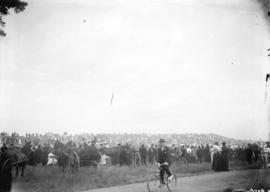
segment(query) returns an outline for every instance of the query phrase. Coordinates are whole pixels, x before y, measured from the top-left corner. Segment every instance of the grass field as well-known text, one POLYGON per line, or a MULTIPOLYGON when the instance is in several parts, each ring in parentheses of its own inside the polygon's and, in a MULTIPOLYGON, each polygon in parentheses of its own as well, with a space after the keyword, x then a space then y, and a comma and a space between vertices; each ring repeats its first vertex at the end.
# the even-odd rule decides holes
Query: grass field
MULTIPOLYGON (((52 192, 65 191, 83 191, 88 190, 94 188, 106 187, 131 183, 145 182, 149 177, 155 170, 155 166, 129 167, 118 167, 114 166, 106 167, 91 168, 87 167, 81 167, 79 172, 75 174, 72 174, 68 172, 64 172, 57 167, 32 167, 28 166, 25 173, 25 177, 14 180, 14 187, 23 191, 31 192, 48 191, 52 192)), ((181 165, 176 168, 171 169, 181 177, 198 174, 209 173, 211 172, 210 165, 209 163, 204 163, 200 164, 191 164, 181 165)), ((231 169, 243 169, 252 168, 240 163, 231 163, 231 169)))

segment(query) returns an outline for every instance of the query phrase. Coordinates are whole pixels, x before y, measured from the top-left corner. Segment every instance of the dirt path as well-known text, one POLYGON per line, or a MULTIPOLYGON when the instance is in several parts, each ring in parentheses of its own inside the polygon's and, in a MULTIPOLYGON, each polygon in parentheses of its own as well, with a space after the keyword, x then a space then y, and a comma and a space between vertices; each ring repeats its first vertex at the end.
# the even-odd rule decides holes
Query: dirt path
MULTIPOLYGON (((269 181, 269 177, 270 170, 242 170, 240 171, 234 171, 209 174, 195 176, 179 178, 176 192, 199 192, 197 191, 204 192, 223 192, 225 189, 248 188, 257 184, 257 179, 261 183, 266 182, 267 178, 269 181)), ((147 191, 145 183, 137 183, 139 184, 134 184, 105 188, 91 190, 91 192, 142 192, 147 191)), ((162 190, 165 191, 167 190, 162 190)))

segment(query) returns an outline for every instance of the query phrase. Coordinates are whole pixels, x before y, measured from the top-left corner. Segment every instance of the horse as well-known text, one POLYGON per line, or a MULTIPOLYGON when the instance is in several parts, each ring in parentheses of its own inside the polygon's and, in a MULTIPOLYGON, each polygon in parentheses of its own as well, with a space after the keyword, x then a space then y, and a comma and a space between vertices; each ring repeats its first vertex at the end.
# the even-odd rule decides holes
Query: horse
POLYGON ((11 191, 12 181, 12 167, 11 163, 12 163, 8 154, 7 153, 7 149, 5 145, 1 148, 0 155, 0 187, 0 191, 11 191))
POLYGON ((16 177, 18 177, 20 168, 21 170, 21 177, 25 176, 24 175, 24 171, 27 163, 29 159, 26 154, 22 152, 19 148, 15 147, 11 147, 13 148, 6 148, 6 151, 5 151, 7 159, 6 157, 5 162, 2 162, 2 167, 0 167, 1 171, 2 171, 8 167, 10 167, 11 170, 13 166, 14 168, 15 166, 16 173, 16 177))
POLYGON ((55 145, 54 146, 55 153, 57 158, 57 163, 60 168, 62 168, 62 169, 64 172, 67 168, 71 170, 72 173, 74 173, 78 171, 79 165, 79 157, 76 151, 70 148, 69 146, 65 145, 59 141, 56 141, 55 145))

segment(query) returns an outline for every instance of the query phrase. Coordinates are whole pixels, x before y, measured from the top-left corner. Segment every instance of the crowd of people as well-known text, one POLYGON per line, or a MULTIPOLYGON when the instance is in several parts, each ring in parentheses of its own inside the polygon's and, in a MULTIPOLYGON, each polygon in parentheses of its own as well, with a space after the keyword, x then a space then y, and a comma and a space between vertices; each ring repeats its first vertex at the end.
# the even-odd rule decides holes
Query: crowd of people
MULTIPOLYGON (((85 160, 87 166, 107 165, 122 166, 143 166, 152 165, 160 162, 160 140, 157 138, 167 138, 162 140, 167 141, 166 146, 166 157, 169 165, 184 159, 184 163, 211 163, 212 171, 229 171, 229 161, 240 161, 247 164, 257 163, 260 162, 262 168, 268 168, 268 157, 270 153, 270 143, 258 142, 248 143, 248 142, 226 139, 230 143, 222 142, 222 144, 215 142, 212 144, 213 138, 219 137, 214 135, 187 134, 186 144, 178 139, 184 135, 170 135, 122 134, 100 134, 96 135, 92 134, 72 135, 65 134, 61 135, 48 133, 44 135, 34 134, 28 134, 24 137, 14 133, 10 135, 1 133, 0 144, 1 149, 0 156, 0 170, 6 170, 6 172, 0 174, 0 176, 7 173, 10 178, 10 169, 4 168, 7 157, 7 153, 8 149, 15 149, 15 151, 20 151, 27 155, 27 164, 34 166, 38 164, 47 165, 63 165, 65 157, 60 155, 67 154, 68 159, 74 151, 79 156, 82 167, 85 160)), ((164 171, 167 171, 166 164, 164 171)))
POLYGON ((211 162, 214 170, 223 170, 229 168, 220 168, 220 164, 227 166, 229 160, 237 160, 251 164, 252 162, 256 162, 260 159, 262 159, 263 153, 266 154, 266 147, 260 142, 250 144, 248 141, 243 141, 231 139, 212 134, 128 134, 83 134, 71 135, 66 133, 62 134, 55 134, 51 133, 43 134, 27 134, 23 137, 16 133, 9 135, 6 133, 1 133, 0 141, 10 146, 23 146, 26 141, 31 143, 31 147, 32 153, 30 153, 31 164, 41 163, 46 166, 49 153, 55 153, 55 143, 60 142, 81 154, 82 159, 91 158, 91 154, 97 156, 96 150, 99 152, 100 156, 104 155, 109 157, 105 159, 110 162, 103 162, 104 164, 121 165, 133 165, 138 166, 156 163, 157 156, 158 142, 159 138, 163 138, 167 141, 173 161, 179 160, 181 158, 190 163, 194 163, 211 162), (218 145, 215 141, 224 141, 223 145, 218 145))
POLYGON ((74 134, 69 134, 65 131, 63 134, 51 133, 40 134, 36 133, 28 133, 24 135, 19 135, 18 133, 14 133, 10 134, 3 132, 0 134, 0 138, 7 137, 5 138, 10 138, 10 143, 14 142, 14 140, 18 140, 17 142, 21 144, 26 140, 31 142, 36 145, 38 144, 42 145, 46 144, 53 145, 56 140, 60 140, 61 142, 66 143, 69 141, 72 141, 77 144, 80 144, 81 142, 88 141, 90 142, 96 138, 101 141, 106 141, 108 146, 114 146, 120 144, 124 145, 124 144, 128 143, 138 147, 142 144, 149 146, 152 144, 156 144, 159 139, 163 138, 167 141, 168 145, 176 144, 181 145, 181 144, 190 145, 203 145, 207 144, 212 145, 218 141, 224 141, 228 144, 233 146, 237 146, 245 144, 255 142, 253 141, 246 141, 228 138, 214 134, 129 134, 125 133, 123 134, 111 133, 105 134, 107 133, 97 134, 90 133, 74 134))

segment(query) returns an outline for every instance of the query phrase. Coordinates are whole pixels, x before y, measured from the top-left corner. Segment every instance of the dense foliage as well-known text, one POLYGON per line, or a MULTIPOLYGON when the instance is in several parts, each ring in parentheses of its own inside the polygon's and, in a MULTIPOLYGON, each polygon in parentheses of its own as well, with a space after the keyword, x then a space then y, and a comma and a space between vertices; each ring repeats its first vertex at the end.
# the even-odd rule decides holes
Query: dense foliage
POLYGON ((8 15, 10 12, 10 10, 14 10, 15 13, 18 13, 24 10, 27 5, 27 3, 23 1, 19 0, 0 0, 0 36, 5 36, 6 34, 2 27, 4 27, 6 23, 4 22, 3 17, 4 16, 8 15))

